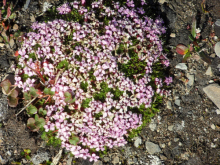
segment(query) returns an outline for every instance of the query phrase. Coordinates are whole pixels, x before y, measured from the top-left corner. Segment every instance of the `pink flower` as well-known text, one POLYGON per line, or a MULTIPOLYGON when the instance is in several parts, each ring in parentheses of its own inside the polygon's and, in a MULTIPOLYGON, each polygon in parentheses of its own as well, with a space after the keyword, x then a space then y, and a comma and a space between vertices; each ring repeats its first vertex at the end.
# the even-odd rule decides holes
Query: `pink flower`
POLYGON ((82 7, 83 6, 85 6, 86 0, 81 0, 82 7))
POLYGON ((67 14, 71 12, 71 9, 69 5, 67 4, 69 3, 64 3, 64 4, 57 8, 57 9, 59 12, 59 14, 67 14))

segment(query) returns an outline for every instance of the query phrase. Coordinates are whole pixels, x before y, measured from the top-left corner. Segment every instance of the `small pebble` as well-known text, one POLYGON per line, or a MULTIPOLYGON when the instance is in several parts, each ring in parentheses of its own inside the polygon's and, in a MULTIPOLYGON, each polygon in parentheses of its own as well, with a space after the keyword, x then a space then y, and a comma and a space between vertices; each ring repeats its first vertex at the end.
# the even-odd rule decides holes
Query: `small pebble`
POLYGON ((171 38, 175 38, 176 36, 176 34, 175 33, 171 33, 170 36, 171 38))
POLYGON ((216 26, 220 26, 220 19, 217 19, 215 23, 216 26))
POLYGON ((215 45, 214 49, 217 56, 220 57, 220 42, 217 42, 215 45))
POLYGON ((213 124, 212 123, 211 127, 214 131, 215 129, 215 125, 213 124))

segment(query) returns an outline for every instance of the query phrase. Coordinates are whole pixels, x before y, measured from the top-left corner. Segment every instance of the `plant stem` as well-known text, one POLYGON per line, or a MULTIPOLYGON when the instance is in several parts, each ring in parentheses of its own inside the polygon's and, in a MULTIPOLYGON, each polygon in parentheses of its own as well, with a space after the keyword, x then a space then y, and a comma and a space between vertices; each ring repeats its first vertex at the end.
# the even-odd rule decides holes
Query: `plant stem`
POLYGON ((23 109, 16 114, 17 117, 24 109, 26 109, 37 97, 37 96, 33 98, 23 109))

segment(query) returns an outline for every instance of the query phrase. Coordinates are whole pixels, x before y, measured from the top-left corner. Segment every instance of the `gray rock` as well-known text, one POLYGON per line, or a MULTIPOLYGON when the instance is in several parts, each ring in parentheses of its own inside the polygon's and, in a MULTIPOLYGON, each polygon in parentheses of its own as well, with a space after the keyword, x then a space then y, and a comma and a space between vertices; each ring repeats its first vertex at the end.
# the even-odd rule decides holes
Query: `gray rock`
POLYGON ((167 108, 172 110, 172 105, 171 101, 167 101, 167 108))
POLYGON ((188 74, 186 75, 189 81, 186 83, 186 88, 188 92, 192 89, 194 83, 195 77, 194 75, 186 73, 188 74))
POLYGON ((180 106, 180 102, 181 100, 180 99, 176 99, 175 101, 175 105, 180 106))
POLYGON ((149 125, 149 128, 152 130, 150 131, 155 131, 157 126, 157 125, 153 119, 152 119, 149 125))
POLYGON ((7 160, 3 159, 0 154, 0 164, 5 165, 3 164, 7 164, 7 160))
POLYGON ((112 162, 114 165, 118 163, 119 163, 119 157, 117 156, 115 157, 114 158, 112 162))
POLYGON ((168 130, 171 131, 173 131, 174 125, 170 125, 169 127, 168 125, 168 130))
POLYGON ((150 165, 162 165, 162 162, 159 158, 159 157, 152 155, 147 156, 150 158, 150 165))
POLYGON ((65 165, 72 165, 72 163, 73 157, 69 157, 66 163, 68 163, 65 165))
POLYGON ((110 158, 105 156, 104 159, 103 157, 104 162, 109 162, 110 158))
POLYGON ((214 49, 217 56, 220 57, 220 42, 217 42, 215 45, 214 49))
POLYGON ((216 26, 220 26, 220 19, 217 19, 215 23, 216 26))
POLYGON ((142 142, 141 138, 140 137, 136 137, 134 138, 135 142, 134 140, 134 145, 137 149, 139 146, 142 142))
POLYGON ((50 159, 49 153, 45 151, 38 151, 38 153, 32 156, 31 161, 32 161, 34 165, 38 165, 43 162, 50 159))
POLYGON ((95 161, 93 165, 103 165, 102 161, 98 160, 96 163, 95 161))
POLYGON ((220 109, 220 100, 219 102, 220 98, 220 87, 219 85, 215 83, 216 84, 211 84, 207 86, 204 88, 203 89, 203 90, 212 102, 220 109))
POLYGON ((146 142, 145 144, 146 148, 149 153, 149 154, 153 154, 161 152, 161 150, 159 146, 160 145, 155 144, 151 142, 146 142))
POLYGON ((176 65, 175 68, 182 70, 187 70, 187 67, 185 63, 180 63, 176 65))
POLYGON ((212 76, 213 76, 213 74, 210 66, 209 66, 205 74, 205 75, 212 76))
POLYGON ((4 121, 6 118, 7 113, 8 113, 7 109, 8 105, 8 102, 6 98, 7 96, 6 95, 1 99, 0 100, 0 122, 4 121))

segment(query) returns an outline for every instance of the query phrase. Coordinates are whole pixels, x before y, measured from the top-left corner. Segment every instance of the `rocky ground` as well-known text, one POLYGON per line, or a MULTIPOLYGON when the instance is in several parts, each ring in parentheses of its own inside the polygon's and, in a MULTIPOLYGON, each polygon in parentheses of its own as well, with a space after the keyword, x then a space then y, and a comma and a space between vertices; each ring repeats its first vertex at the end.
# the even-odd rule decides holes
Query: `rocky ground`
MULTIPOLYGON (((220 4, 218 0, 207 1, 206 4, 207 15, 203 12, 201 6, 202 0, 160 0, 157 2, 152 0, 149 4, 155 12, 162 16, 168 29, 166 45, 171 62, 169 71, 174 79, 172 86, 172 95, 164 100, 164 104, 160 108, 160 113, 152 119, 148 126, 144 128, 141 134, 130 142, 125 146, 120 148, 114 148, 108 151, 107 155, 95 163, 91 163, 87 160, 75 159, 71 157, 63 150, 59 164, 68 165, 74 164, 79 165, 115 165, 119 164, 130 165, 148 165, 176 164, 187 165, 216 165, 220 164, 220 96, 219 77, 220 59, 214 49, 214 44, 220 40, 214 36, 220 37, 220 26, 218 26, 217 19, 220 19, 220 4), (201 41, 200 45, 211 59, 213 63, 209 64, 200 59, 196 52, 192 52, 192 56, 184 65, 182 61, 183 56, 177 54, 174 48, 177 44, 181 43, 187 45, 191 42, 188 37, 191 31, 187 30, 187 25, 191 25, 193 16, 196 16, 198 24, 197 25, 201 30, 201 41)), ((1 125, 0 132, 0 164, 12 164, 12 162, 20 162, 23 164, 31 164, 19 153, 24 149, 31 149, 32 162, 39 165, 43 160, 52 159, 59 153, 59 148, 54 148, 45 146, 45 142, 41 141, 39 134, 29 132, 25 125, 26 116, 18 115, 17 118, 15 114, 21 109, 22 105, 15 108, 8 107, 6 97, 0 92, 0 121, 1 125)), ((27 1, 18 0, 16 6, 17 16, 10 30, 15 31, 20 30, 26 32, 33 21, 40 20, 44 13, 42 13, 44 0, 38 1, 27 1)), ((11 39, 9 44, 0 43, 0 75, 1 81, 6 74, 10 74, 9 68, 10 64, 14 62, 13 52, 18 49, 21 44, 15 39, 11 39)), ((59 1, 50 0, 51 5, 59 4, 59 1)))

